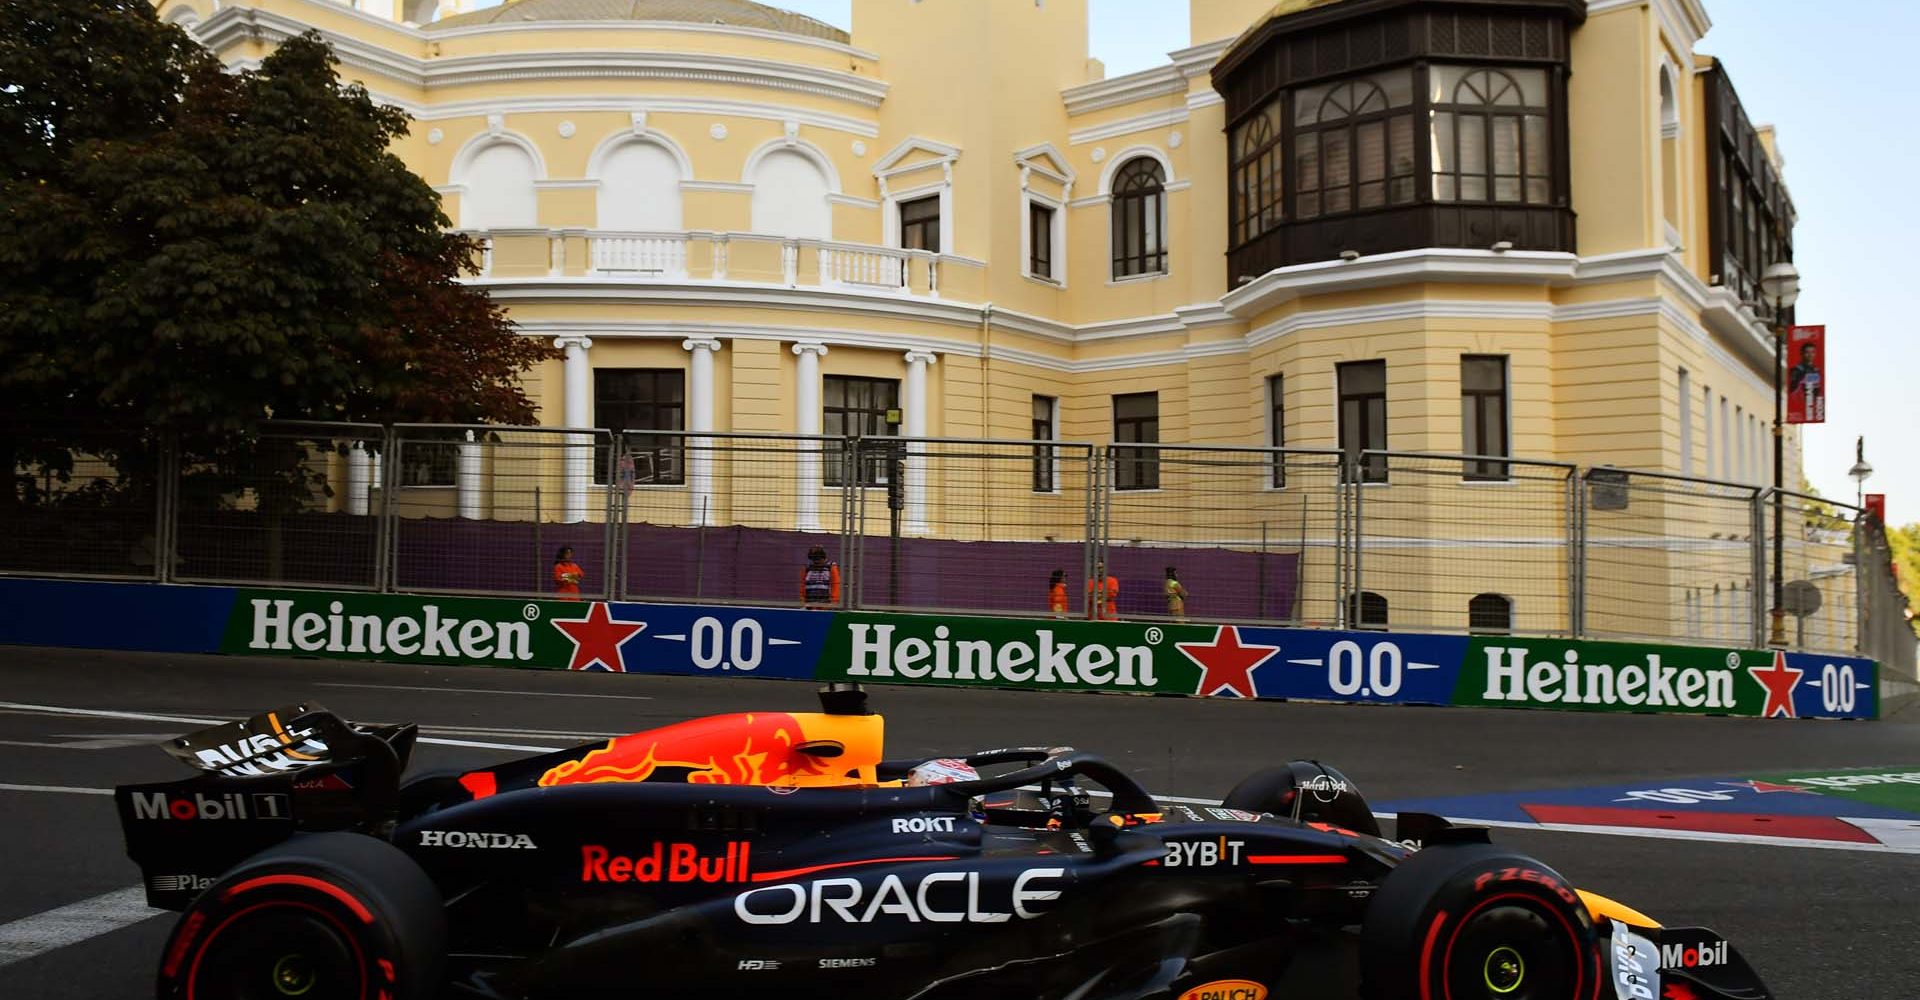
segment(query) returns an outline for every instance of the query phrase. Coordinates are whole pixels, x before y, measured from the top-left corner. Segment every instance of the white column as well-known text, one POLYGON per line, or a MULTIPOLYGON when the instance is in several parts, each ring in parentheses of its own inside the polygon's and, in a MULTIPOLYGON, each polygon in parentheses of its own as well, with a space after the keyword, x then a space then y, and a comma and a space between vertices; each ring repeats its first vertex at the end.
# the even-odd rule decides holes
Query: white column
MULTIPOLYGON (((583 336, 563 336, 555 339, 555 344, 564 351, 563 422, 569 428, 589 427, 591 419, 591 367, 587 351, 593 346, 590 338, 583 336)), ((571 522, 585 521, 593 455, 592 436, 585 434, 568 435, 563 461, 562 521, 571 522)))
MULTIPOLYGON (((822 414, 820 360, 827 352, 827 347, 818 341, 803 341, 793 345, 792 350, 798 359, 796 394, 797 405, 796 428, 799 434, 816 435, 821 433, 822 414)), ((819 500, 822 484, 820 450, 822 446, 819 442, 806 442, 798 448, 796 526, 799 531, 820 531, 819 500)))
POLYGON ((461 518, 478 520, 482 517, 481 504, 481 449, 472 430, 465 433, 465 440, 458 444, 456 459, 456 491, 458 512, 461 518))
MULTIPOLYGON (((912 349, 904 354, 908 367, 903 402, 903 435, 909 438, 927 437, 927 368, 938 359, 933 352, 912 349)), ((909 534, 925 534, 929 531, 926 516, 926 476, 924 446, 910 444, 904 463, 904 485, 905 504, 903 532, 909 534)))
MULTIPOLYGON (((714 428, 714 356, 721 346, 719 340, 694 338, 683 341, 681 346, 690 353, 690 375, 687 399, 687 430, 695 434, 710 433, 714 428)), ((690 495, 692 523, 697 526, 712 526, 713 476, 712 438, 687 438, 686 458, 690 495)))
POLYGON ((356 441, 352 445, 347 455, 346 482, 346 501, 347 513, 359 516, 368 515, 370 506, 370 485, 372 469, 372 460, 363 443, 356 441))

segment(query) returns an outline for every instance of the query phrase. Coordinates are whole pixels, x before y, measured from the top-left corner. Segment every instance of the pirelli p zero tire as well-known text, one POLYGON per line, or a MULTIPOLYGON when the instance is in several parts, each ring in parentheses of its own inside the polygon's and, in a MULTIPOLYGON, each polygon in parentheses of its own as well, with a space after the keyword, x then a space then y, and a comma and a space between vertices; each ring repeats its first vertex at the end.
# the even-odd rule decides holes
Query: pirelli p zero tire
POLYGON ((348 832, 297 836, 238 865, 196 900, 176 927, 162 955, 156 994, 162 1000, 423 1000, 435 994, 445 950, 445 914, 440 894, 425 873, 398 848, 374 838, 348 832))
POLYGON ((1583 903, 1563 877, 1531 858, 1487 844, 1439 845, 1417 853, 1385 878, 1369 903, 1362 930, 1361 951, 1363 994, 1368 1000, 1598 1000, 1607 986, 1592 921, 1583 903))

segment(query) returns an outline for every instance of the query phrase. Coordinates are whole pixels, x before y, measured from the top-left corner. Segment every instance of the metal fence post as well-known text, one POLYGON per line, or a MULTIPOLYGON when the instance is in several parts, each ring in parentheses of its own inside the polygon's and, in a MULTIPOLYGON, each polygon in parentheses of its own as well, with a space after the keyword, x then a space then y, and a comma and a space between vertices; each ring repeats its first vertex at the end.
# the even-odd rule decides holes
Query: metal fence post
POLYGON ((1585 555, 1586 543, 1583 513, 1584 504, 1578 467, 1568 470, 1567 486, 1565 491, 1568 538, 1568 629, 1570 637, 1579 638, 1584 635, 1585 567, 1585 555))
POLYGON ((849 474, 858 459, 855 450, 856 439, 849 436, 836 440, 835 447, 839 450, 841 523, 840 527, 842 563, 844 568, 841 607, 850 610, 860 607, 859 597, 864 577, 864 540, 863 507, 857 506, 864 500, 864 491, 857 491, 856 477, 849 474))
POLYGON ((175 441, 172 434, 163 434, 158 443, 155 486, 155 532, 154 536, 155 580, 161 583, 170 582, 173 576, 174 562, 177 557, 177 526, 179 507, 179 479, 182 473, 175 441))
POLYGON ((1750 615, 1749 648, 1757 649, 1766 648, 1765 626, 1762 620, 1763 601, 1770 582, 1767 568, 1766 513, 1765 497, 1770 490, 1756 489, 1751 500, 1751 517, 1752 525, 1750 549, 1753 561, 1750 594, 1750 615))

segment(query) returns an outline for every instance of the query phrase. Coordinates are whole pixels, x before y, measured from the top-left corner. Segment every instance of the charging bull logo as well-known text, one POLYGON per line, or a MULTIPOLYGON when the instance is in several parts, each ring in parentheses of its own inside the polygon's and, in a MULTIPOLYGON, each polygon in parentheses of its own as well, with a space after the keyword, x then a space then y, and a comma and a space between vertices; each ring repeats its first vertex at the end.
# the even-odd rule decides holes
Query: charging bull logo
POLYGON ((686 770, 689 784, 775 785, 798 777, 824 774, 826 761, 793 749, 806 740, 799 722, 792 715, 777 713, 749 713, 710 717, 616 738, 575 761, 563 762, 544 773, 537 783, 542 786, 600 782, 640 782, 648 780, 660 767, 686 770))

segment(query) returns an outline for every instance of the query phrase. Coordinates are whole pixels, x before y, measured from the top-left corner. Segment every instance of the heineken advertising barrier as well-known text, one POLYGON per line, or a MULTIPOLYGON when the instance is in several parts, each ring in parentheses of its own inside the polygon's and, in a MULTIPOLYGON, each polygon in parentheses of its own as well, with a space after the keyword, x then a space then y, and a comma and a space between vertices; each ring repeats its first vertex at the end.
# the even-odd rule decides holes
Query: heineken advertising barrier
POLYGON ((1801 653, 1535 638, 853 612, 88 583, 0 579, 0 643, 658 674, 739 675, 809 680, 1328 701, 1808 718, 1875 718, 1878 714, 1878 667, 1872 660, 1801 653))

